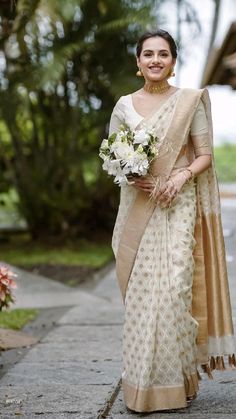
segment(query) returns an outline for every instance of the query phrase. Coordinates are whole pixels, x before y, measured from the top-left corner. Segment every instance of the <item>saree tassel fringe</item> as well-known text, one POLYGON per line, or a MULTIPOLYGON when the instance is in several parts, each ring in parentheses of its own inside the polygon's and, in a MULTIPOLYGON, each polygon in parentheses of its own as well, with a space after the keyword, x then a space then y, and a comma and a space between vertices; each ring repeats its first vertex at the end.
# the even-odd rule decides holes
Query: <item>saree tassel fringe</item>
POLYGON ((236 367, 236 358, 234 353, 233 355, 229 355, 228 360, 229 366, 233 369, 235 369, 236 367))
MULTIPOLYGON (((210 360, 208 364, 202 364, 201 366, 205 374, 206 373, 210 379, 214 379, 213 378, 211 371, 216 370, 222 371, 226 370, 224 356, 215 356, 217 357, 211 356, 210 360)), ((236 359, 235 354, 231 354, 233 355, 228 355, 228 364, 230 368, 235 369, 236 369, 236 359)))
POLYGON ((211 369, 209 365, 207 364, 202 364, 201 366, 203 370, 203 372, 207 374, 210 379, 213 379, 213 377, 211 373, 211 369))
POLYGON ((220 370, 222 371, 226 369, 225 366, 224 360, 223 356, 217 356, 216 359, 216 363, 215 368, 216 370, 220 370))

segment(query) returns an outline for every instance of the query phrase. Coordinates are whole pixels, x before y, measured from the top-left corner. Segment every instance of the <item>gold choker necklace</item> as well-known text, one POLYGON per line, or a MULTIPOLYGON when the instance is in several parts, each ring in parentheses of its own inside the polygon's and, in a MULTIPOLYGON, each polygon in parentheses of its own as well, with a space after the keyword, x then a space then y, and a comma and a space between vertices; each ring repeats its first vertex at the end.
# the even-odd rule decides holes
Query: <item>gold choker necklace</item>
POLYGON ((165 81, 158 83, 160 84, 154 85, 146 83, 145 84, 143 87, 143 89, 149 93, 157 93, 161 94, 166 92, 171 87, 167 81, 165 79, 165 81))

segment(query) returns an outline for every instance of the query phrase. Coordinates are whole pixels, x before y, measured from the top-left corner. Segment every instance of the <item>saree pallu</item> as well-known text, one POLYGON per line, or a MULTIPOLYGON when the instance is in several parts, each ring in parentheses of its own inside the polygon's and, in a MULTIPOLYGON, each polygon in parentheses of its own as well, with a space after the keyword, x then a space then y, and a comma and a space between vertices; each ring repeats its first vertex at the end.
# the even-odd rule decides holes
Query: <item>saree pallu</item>
MULTIPOLYGON (((220 211, 218 187, 213 162, 212 167, 196 178, 196 183, 187 184, 173 201, 170 208, 162 209, 154 202, 150 202, 148 195, 142 192, 127 194, 127 203, 124 198, 120 205, 126 206, 126 218, 121 223, 118 216, 114 232, 114 239, 118 280, 125 306, 125 316, 123 346, 124 371, 122 377, 125 402, 130 409, 140 412, 186 407, 186 398, 195 396, 198 388, 198 378, 197 365, 202 364, 210 377, 212 368, 224 369, 224 355, 229 355, 229 365, 235 365, 235 344, 230 303, 220 211)), ((152 174, 161 182, 169 178, 180 151, 188 136, 191 122, 200 99, 204 102, 209 125, 208 142, 212 143, 212 131, 209 99, 207 90, 182 89, 173 109, 173 115, 165 133, 165 139, 152 168, 152 174), (161 152, 167 143, 169 148, 168 152, 161 152)), ((156 128, 158 111, 144 120, 145 124, 156 128)), ((191 144, 188 148, 190 162, 195 158, 191 144)))

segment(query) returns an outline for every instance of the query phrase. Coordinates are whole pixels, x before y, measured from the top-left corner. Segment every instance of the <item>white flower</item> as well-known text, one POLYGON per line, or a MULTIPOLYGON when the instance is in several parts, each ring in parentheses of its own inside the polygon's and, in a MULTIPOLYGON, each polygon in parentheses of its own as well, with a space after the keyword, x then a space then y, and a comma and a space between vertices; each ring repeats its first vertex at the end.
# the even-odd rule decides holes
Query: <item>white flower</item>
POLYGON ((137 144, 148 145, 150 139, 150 135, 144 129, 140 129, 140 130, 134 132, 134 144, 137 144))
POLYGON ((131 158, 134 152, 133 146, 128 144, 124 142, 116 142, 116 141, 112 144, 111 149, 111 151, 114 152, 115 155, 117 159, 126 159, 131 158))
POLYGON ((123 170, 126 175, 133 173, 135 173, 141 175, 146 174, 148 167, 149 167, 149 163, 145 154, 141 154, 136 151, 135 151, 132 156, 128 159, 124 159, 120 162, 123 166, 123 170))
POLYGON ((134 162, 132 166, 132 172, 141 175, 146 175, 149 167, 149 162, 145 153, 142 154, 138 152, 137 151, 134 157, 134 162))
POLYGON ((126 139, 126 137, 128 133, 128 131, 124 130, 120 130, 116 135, 115 143, 116 142, 120 142, 125 139, 126 139))
POLYGON ((109 159, 109 157, 101 151, 99 153, 100 159, 101 157, 103 161, 104 159, 104 161, 108 159, 109 159))
POLYGON ((114 182, 119 185, 130 184, 127 176, 132 174, 142 176, 147 174, 150 164, 154 156, 158 154, 157 146, 156 142, 157 138, 155 137, 154 130, 150 130, 147 126, 142 126, 142 128, 136 131, 133 131, 129 128, 122 128, 118 133, 114 134, 107 139, 103 139, 100 149, 99 155, 103 160, 103 169, 107 171, 109 175, 114 176, 114 182))
POLYGON ((101 144, 101 148, 109 148, 108 139, 103 139, 102 143, 101 144))
POLYGON ((106 159, 103 164, 102 168, 107 171, 109 175, 117 176, 116 175, 119 169, 121 169, 120 164, 120 160, 112 160, 106 159))

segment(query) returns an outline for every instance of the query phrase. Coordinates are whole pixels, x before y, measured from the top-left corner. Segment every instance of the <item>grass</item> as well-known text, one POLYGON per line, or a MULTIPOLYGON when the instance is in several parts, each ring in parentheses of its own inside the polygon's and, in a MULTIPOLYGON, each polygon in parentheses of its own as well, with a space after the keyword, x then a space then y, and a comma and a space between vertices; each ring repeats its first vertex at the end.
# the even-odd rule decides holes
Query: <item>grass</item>
POLYGON ((31 321, 34 320, 38 313, 38 310, 34 309, 13 309, 15 310, 5 311, 1 311, 0 314, 0 328, 6 328, 10 329, 19 330, 26 324, 31 321))
POLYGON ((216 168, 219 182, 236 182, 236 145, 234 144, 228 144, 226 143, 218 147, 215 147, 214 152, 216 164, 216 168))
POLYGON ((85 240, 81 240, 73 242, 64 243, 63 245, 54 245, 54 246, 47 244, 29 241, 26 235, 21 235, 16 237, 8 243, 4 243, 0 245, 1 260, 7 263, 18 266, 30 266, 42 264, 50 264, 82 266, 88 266, 94 268, 101 268, 112 259, 112 252, 109 241, 108 243, 93 242, 85 240))

